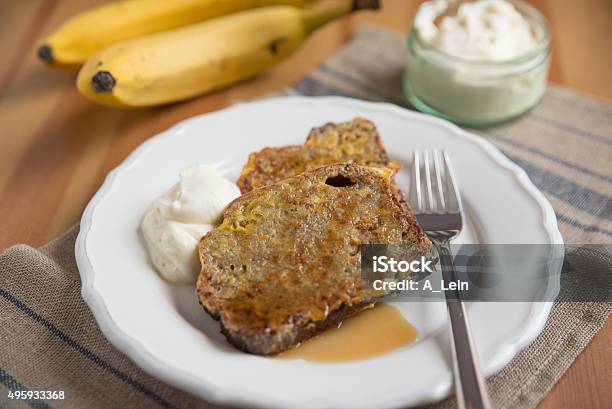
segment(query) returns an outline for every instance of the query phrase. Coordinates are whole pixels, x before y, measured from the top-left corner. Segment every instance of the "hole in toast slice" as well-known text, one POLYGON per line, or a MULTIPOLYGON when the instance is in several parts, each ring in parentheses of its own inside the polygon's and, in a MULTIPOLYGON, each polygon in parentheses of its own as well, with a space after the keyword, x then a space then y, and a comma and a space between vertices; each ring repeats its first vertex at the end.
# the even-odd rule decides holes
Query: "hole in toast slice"
POLYGON ((337 176, 328 177, 325 182, 327 185, 335 187, 348 187, 352 186, 356 184, 356 182, 350 178, 342 175, 335 175, 337 176))

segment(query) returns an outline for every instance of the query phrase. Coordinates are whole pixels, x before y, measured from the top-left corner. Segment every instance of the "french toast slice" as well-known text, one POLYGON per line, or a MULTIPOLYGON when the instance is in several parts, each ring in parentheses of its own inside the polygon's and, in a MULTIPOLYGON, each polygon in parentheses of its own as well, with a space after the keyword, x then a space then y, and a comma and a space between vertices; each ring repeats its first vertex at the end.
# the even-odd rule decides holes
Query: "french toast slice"
POLYGON ((228 341, 243 351, 264 355, 276 354, 290 348, 369 306, 380 296, 361 289, 360 244, 410 244, 429 249, 431 244, 404 203, 399 202, 393 187, 392 170, 384 167, 368 167, 351 164, 335 164, 318 168, 248 192, 230 203, 223 213, 223 222, 203 237, 199 244, 199 255, 202 268, 196 284, 199 302, 212 317, 218 320, 228 341))
POLYGON ((237 185, 243 193, 322 166, 338 163, 352 163, 368 166, 382 166, 397 170, 400 165, 390 160, 385 150, 380 136, 374 124, 365 118, 357 117, 351 121, 339 123, 328 123, 320 127, 312 129, 305 144, 280 147, 267 148, 251 154, 241 172, 237 185))

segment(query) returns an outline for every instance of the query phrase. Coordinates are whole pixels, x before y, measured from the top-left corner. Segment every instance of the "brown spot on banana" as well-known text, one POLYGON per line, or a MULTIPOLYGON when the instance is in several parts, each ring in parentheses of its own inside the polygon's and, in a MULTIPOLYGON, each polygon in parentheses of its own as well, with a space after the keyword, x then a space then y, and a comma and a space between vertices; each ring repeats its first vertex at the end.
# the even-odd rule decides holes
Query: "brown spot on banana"
POLYGON ((280 37, 275 39, 274 39, 268 43, 267 47, 271 54, 275 55, 278 54, 279 48, 281 44, 287 41, 287 37, 280 37))

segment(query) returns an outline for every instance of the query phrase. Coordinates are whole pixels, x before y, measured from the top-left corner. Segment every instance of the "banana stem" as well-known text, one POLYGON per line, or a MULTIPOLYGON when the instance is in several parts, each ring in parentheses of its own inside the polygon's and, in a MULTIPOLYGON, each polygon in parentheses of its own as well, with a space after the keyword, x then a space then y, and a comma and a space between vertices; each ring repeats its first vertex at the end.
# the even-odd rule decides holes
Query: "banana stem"
POLYGON ((368 9, 376 10, 380 8, 379 0, 331 0, 329 1, 325 1, 315 6, 304 9, 302 15, 303 23, 306 29, 307 33, 310 33, 328 22, 357 10, 368 9))

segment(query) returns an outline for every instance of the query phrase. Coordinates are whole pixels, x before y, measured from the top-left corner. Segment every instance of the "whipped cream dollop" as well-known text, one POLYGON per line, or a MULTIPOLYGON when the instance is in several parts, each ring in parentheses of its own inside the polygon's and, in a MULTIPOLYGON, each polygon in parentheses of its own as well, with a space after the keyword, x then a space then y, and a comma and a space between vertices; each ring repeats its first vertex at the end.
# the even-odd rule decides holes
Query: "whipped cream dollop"
POLYGON ((180 181, 167 192, 153 202, 141 222, 141 228, 151 260, 158 271, 166 280, 176 283, 195 283, 200 268, 197 251, 198 241, 218 224, 223 210, 231 201, 240 195, 240 191, 235 184, 221 176, 214 168, 204 165, 200 165, 183 170, 180 175, 180 181))
POLYGON ((470 60, 497 61, 509 60, 525 54, 537 46, 537 41, 528 20, 509 2, 504 0, 479 0, 472 2, 461 3, 455 15, 449 15, 442 18, 439 26, 435 24, 436 16, 447 7, 449 1, 436 1, 434 6, 426 13, 419 15, 415 21, 415 27, 421 39, 435 48, 448 54, 470 60))

